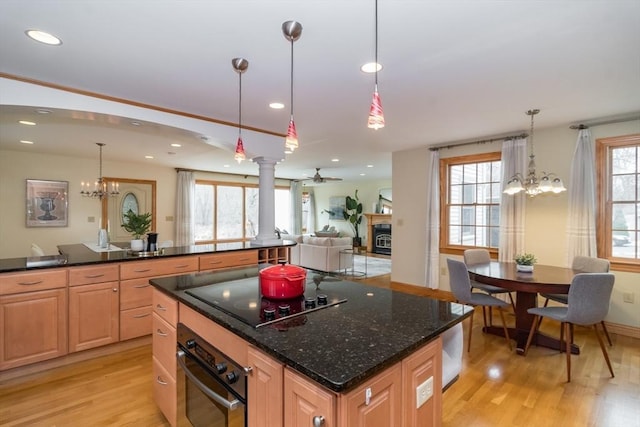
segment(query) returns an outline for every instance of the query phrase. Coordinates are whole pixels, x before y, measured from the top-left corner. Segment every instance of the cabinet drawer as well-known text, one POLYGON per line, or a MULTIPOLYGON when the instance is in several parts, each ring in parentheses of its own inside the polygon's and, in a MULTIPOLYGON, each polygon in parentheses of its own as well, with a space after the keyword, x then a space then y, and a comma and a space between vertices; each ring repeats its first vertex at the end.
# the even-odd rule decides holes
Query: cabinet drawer
POLYGON ((0 295, 4 295, 43 290, 67 287, 67 269, 56 269, 54 270, 44 270, 29 272, 10 273, 0 275, 0 295))
POLYGON ((176 358, 177 344, 177 336, 176 329, 165 321, 159 316, 153 312, 152 319, 152 338, 153 356, 167 369, 174 379, 177 366, 176 358))
POLYGON ((177 394, 176 381, 169 375, 167 371, 160 363, 157 359, 153 358, 153 390, 154 400, 166 418, 172 427, 177 425, 177 394))
POLYGON ((175 328, 178 322, 178 302, 165 294, 159 291, 154 289, 153 292, 152 303, 153 301, 153 311, 157 314, 173 327, 175 328))
POLYGON ((69 269, 69 285, 72 286, 106 282, 119 280, 119 267, 116 263, 111 265, 105 265, 86 267, 77 267, 69 269))
POLYGON ((141 278, 139 279, 124 280, 120 282, 120 310, 127 310, 139 307, 147 306, 151 306, 152 302, 152 294, 153 288, 149 283, 149 278, 141 278))
POLYGON ((174 275, 197 271, 198 269, 198 256, 191 257, 182 257, 142 261, 135 261, 122 263, 120 267, 120 273, 121 279, 130 279, 146 277, 157 277, 167 275, 174 275))
POLYGON ((249 250, 243 251, 206 255, 200 256, 200 264, 199 269, 202 271, 248 265, 257 265, 258 261, 258 250, 249 250))
POLYGON ((120 340, 122 341, 150 334, 152 329, 152 305, 147 305, 149 306, 120 311, 120 340))

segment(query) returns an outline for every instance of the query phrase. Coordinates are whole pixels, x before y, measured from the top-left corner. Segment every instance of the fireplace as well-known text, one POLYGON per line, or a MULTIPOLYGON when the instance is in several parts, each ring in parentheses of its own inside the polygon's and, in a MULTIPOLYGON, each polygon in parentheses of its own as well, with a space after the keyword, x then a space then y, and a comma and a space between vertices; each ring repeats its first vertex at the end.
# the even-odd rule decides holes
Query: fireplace
POLYGON ((392 236, 391 229, 391 224, 377 224, 373 226, 372 245, 372 252, 374 253, 386 255, 391 255, 391 240, 392 236))

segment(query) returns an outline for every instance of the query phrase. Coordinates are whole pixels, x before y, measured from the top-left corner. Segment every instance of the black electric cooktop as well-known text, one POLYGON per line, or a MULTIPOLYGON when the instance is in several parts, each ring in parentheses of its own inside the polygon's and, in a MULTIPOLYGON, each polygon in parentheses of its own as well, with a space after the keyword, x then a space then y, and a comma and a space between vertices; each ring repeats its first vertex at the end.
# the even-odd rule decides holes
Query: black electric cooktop
POLYGON ((203 286, 186 290, 185 292, 210 306, 220 310, 255 328, 275 324, 276 327, 289 327, 305 324, 307 315, 319 310, 347 302, 346 297, 338 290, 324 290, 317 286, 317 279, 308 275, 304 295, 293 299, 271 299, 263 297, 260 293, 258 277, 203 286))

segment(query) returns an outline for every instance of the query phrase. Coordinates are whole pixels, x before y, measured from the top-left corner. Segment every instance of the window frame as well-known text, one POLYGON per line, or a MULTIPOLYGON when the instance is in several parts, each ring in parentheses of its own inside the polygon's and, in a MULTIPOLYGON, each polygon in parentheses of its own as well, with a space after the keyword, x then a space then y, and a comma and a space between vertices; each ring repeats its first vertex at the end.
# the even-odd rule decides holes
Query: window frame
MULTIPOLYGON (((612 256, 612 202, 610 197, 611 193, 611 162, 610 149, 628 146, 637 146, 640 150, 640 134, 633 134, 629 135, 603 138, 596 139, 596 151, 595 155, 596 159, 596 203, 597 207, 596 218, 596 229, 597 251, 598 257, 608 259, 612 270, 631 272, 640 272, 640 259, 616 258, 612 256)), ((640 201, 640 194, 636 194, 636 201, 640 201)))
POLYGON ((449 244, 449 207, 448 203, 450 194, 449 181, 449 170, 450 166, 454 166, 475 163, 480 163, 496 161, 501 161, 501 152, 484 153, 445 158, 441 158, 439 164, 440 168, 439 172, 440 208, 440 236, 439 247, 440 253, 458 255, 462 256, 465 250, 479 248, 487 249, 492 259, 497 259, 498 255, 498 248, 479 246, 455 245, 449 244))

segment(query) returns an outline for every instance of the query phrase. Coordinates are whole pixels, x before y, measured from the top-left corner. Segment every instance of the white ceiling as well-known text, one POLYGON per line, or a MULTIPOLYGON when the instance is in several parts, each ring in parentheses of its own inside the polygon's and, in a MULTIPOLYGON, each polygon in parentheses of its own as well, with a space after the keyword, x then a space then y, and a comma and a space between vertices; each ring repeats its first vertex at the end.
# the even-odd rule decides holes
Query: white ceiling
MULTIPOLYGON (((350 180, 391 178, 391 152, 436 144, 482 138, 527 130, 529 120, 524 111, 539 107, 536 129, 640 112, 640 0, 526 0, 494 1, 379 0, 379 60, 385 68, 379 73, 379 85, 387 126, 376 132, 365 127, 375 78, 358 70, 362 64, 374 59, 374 0, 215 0, 120 0, 1 0, 0 5, 0 73, 214 119, 238 123, 238 77, 231 67, 231 58, 244 57, 251 63, 243 78, 243 124, 283 135, 288 124, 290 45, 280 32, 283 21, 298 20, 303 26, 302 36, 295 44, 295 118, 301 147, 276 168, 276 176, 297 179, 321 166, 321 174, 350 180), (64 40, 61 47, 46 46, 28 39, 23 31, 34 28, 50 32, 64 40), (270 101, 284 102, 287 108, 278 111, 267 108, 270 101)), ((169 128, 142 121, 143 126, 132 127, 129 118, 57 110, 41 116, 31 108, 8 107, 0 95, 0 149, 31 150, 85 157, 96 156, 96 142, 106 142, 104 157, 108 160, 144 161, 144 154, 155 155, 153 162, 179 167, 257 175, 257 165, 246 162, 239 166, 232 159, 236 132, 211 136, 226 152, 205 144, 196 131, 169 128), (17 120, 30 117, 39 123, 34 129, 16 125, 17 120), (34 139, 35 145, 19 144, 20 139, 34 139), (170 149, 169 142, 182 142, 182 148, 170 149)), ((244 136, 248 151, 257 143, 244 136)))

